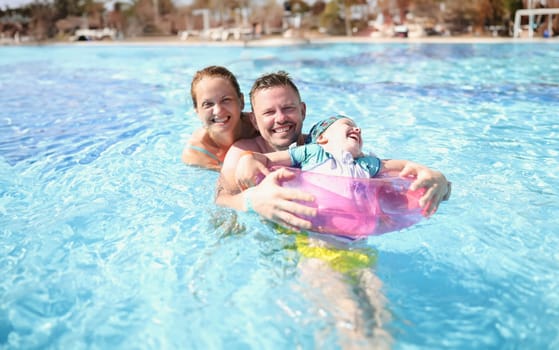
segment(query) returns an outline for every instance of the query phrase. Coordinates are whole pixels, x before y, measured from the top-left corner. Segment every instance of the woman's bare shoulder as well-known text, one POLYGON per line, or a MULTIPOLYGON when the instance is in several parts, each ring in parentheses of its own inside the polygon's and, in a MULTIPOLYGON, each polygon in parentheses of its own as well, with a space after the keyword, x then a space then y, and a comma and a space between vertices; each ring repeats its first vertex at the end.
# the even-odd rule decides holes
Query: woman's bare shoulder
POLYGON ((187 142, 187 144, 191 144, 200 146, 204 144, 204 139, 208 137, 208 135, 207 130, 203 128, 199 128, 193 132, 190 138, 187 142))

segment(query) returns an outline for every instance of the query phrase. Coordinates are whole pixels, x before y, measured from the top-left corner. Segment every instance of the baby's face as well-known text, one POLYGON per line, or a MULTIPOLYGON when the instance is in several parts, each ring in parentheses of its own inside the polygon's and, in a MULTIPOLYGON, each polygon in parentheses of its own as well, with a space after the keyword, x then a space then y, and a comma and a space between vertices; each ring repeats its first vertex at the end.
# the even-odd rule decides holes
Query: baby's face
POLYGON ((342 150, 350 152, 354 158, 360 156, 363 144, 361 134, 361 130, 354 122, 354 121, 348 118, 342 118, 333 123, 333 124, 325 130, 322 136, 328 141, 322 145, 327 152, 334 154, 338 154, 342 150))

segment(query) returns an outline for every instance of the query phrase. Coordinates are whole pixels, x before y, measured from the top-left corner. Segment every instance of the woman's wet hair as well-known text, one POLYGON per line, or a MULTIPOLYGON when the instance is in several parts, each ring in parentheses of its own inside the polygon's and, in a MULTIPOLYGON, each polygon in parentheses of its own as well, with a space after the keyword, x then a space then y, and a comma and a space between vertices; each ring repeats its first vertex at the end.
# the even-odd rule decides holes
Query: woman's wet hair
POLYGON ((226 68, 221 66, 209 66, 197 71, 192 80, 191 85, 191 95, 194 108, 197 108, 197 101, 195 91, 194 91, 196 86, 203 78, 212 77, 217 77, 222 78, 230 82, 240 100, 242 97, 242 95, 239 84, 236 78, 233 73, 226 68))

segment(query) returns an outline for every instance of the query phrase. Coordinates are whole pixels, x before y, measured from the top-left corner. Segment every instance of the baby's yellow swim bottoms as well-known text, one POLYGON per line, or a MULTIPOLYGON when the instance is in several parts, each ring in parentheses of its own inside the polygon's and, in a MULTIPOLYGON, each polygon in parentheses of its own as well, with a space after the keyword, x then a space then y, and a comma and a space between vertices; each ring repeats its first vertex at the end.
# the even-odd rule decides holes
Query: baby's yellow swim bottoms
POLYGON ((278 232, 285 234, 291 234, 295 235, 295 249, 303 256, 307 258, 315 258, 320 259, 328 263, 332 269, 344 274, 349 274, 361 269, 373 267, 377 260, 377 251, 370 247, 359 245, 353 245, 350 243, 334 245, 318 238, 312 237, 307 233, 301 233, 276 225, 275 228, 278 232))

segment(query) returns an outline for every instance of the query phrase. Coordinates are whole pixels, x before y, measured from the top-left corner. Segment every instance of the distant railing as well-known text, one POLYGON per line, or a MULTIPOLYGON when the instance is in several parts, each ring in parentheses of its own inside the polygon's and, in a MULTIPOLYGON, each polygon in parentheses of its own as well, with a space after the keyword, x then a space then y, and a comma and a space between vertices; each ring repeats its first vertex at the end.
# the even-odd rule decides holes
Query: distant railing
MULTIPOLYGON (((529 22, 528 37, 533 39, 533 33, 534 29, 533 26, 533 15, 546 15, 559 14, 559 8, 541 8, 539 9, 525 9, 517 10, 515 14, 514 29, 514 33, 513 37, 515 38, 519 37, 520 31, 520 22, 521 16, 529 16, 529 22)), ((553 19, 549 18, 548 23, 548 31, 551 36, 552 30, 552 20, 553 19)))

